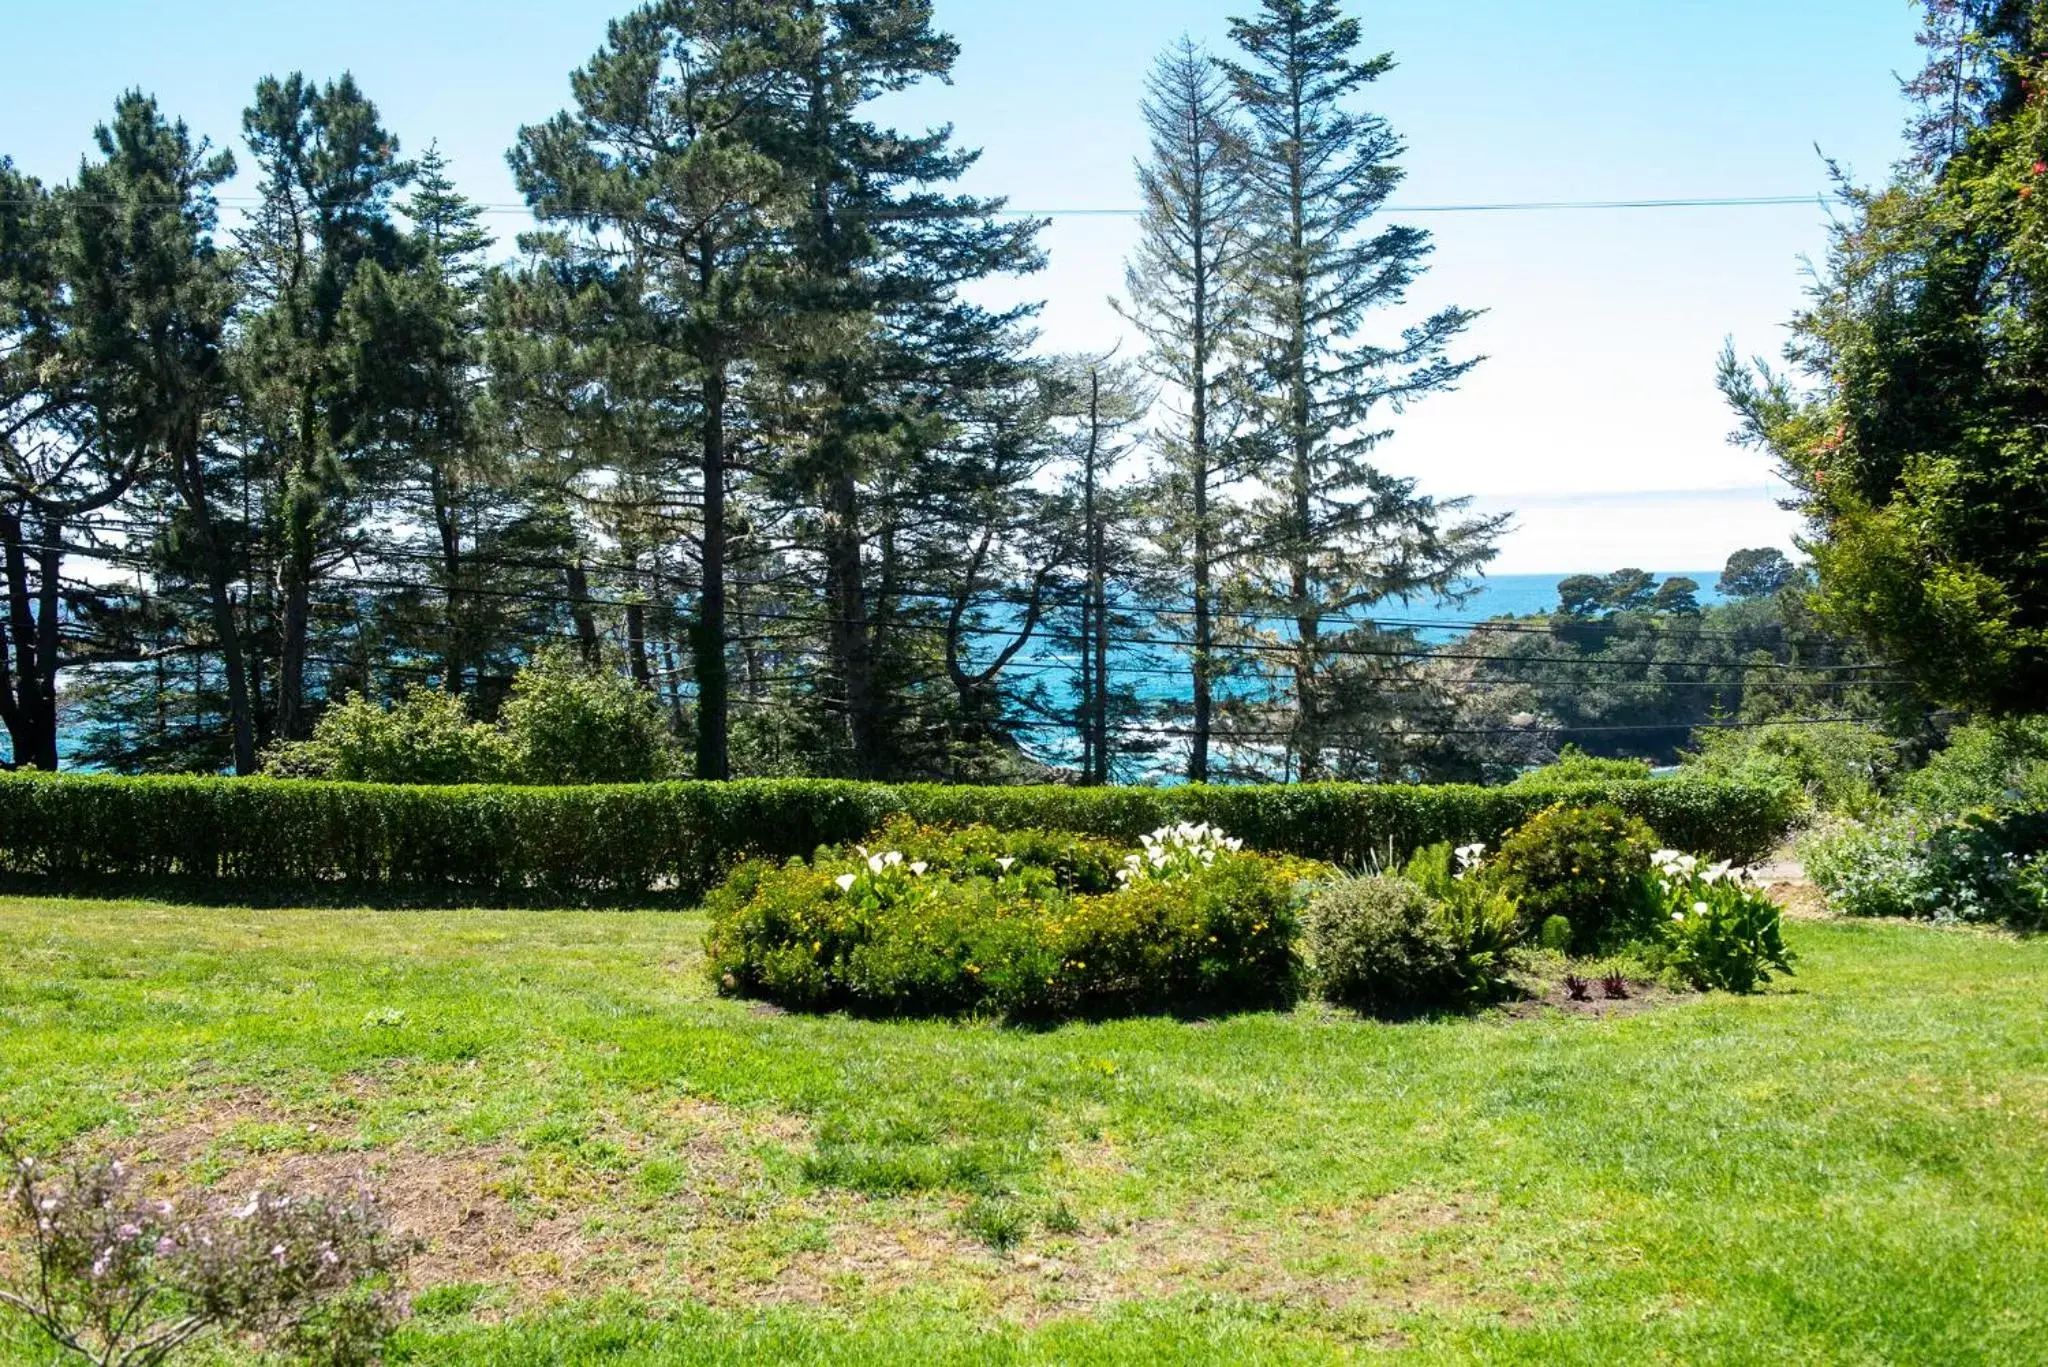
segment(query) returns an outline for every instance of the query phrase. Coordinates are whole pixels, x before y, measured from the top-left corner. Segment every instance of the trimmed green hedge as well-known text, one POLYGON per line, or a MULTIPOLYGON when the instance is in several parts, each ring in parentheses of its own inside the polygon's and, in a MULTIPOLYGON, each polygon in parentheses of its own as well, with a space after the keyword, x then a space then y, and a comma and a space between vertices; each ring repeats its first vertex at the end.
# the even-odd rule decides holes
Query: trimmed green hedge
POLYGON ((1218 824, 1253 847, 1356 867, 1446 840, 1494 842, 1536 812, 1559 802, 1609 801, 1644 819, 1666 843, 1718 858, 1752 859, 1772 849, 1791 821, 1792 798, 1779 790, 1729 783, 1677 780, 1521 788, 1312 786, 1284 788, 1109 789, 896 787, 807 780, 585 788, 390 787, 283 780, 0 775, 0 875, 84 882, 172 880, 259 886, 276 895, 349 890, 439 901, 579 903, 693 902, 744 856, 780 859, 863 838, 896 812, 927 823, 1059 830, 1127 839, 1180 820, 1218 824))

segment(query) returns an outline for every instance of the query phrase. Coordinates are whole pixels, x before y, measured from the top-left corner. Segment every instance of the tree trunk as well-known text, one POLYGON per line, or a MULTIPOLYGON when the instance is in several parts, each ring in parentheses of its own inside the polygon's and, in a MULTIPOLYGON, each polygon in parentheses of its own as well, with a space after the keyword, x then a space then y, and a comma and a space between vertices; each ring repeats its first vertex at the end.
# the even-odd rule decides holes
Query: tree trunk
POLYGON ((597 626, 591 607, 587 567, 580 560, 564 568, 573 625, 577 634, 579 653, 586 665, 595 668, 599 663, 601 655, 597 626))
POLYGON ((843 469, 834 473, 829 487, 825 539, 828 610, 830 614, 828 639, 843 698, 855 776, 870 780, 882 777, 880 720, 876 713, 872 649, 859 527, 858 488, 851 472, 843 469))
POLYGON ((465 646, 470 605, 461 587, 462 561, 460 526, 444 474, 437 467, 432 476, 434 515, 439 543, 447 616, 443 671, 443 690, 457 695, 464 692, 468 665, 465 646))
POLYGON ((56 767, 55 706, 55 637, 49 588, 50 562, 46 552, 48 535, 39 538, 36 558, 43 581, 33 585, 23 516, 12 508, 0 516, 0 539, 4 539, 7 606, 6 633, 12 656, 8 669, 10 687, 3 712, 10 739, 14 767, 54 771, 56 767), (45 621, 37 621, 39 606, 45 621))
POLYGON ((728 374, 722 361, 708 368, 702 385, 705 420, 702 463, 704 515, 700 611, 693 635, 694 664, 699 697, 698 722, 697 777, 720 782, 729 778, 729 683, 727 658, 725 486, 726 482, 725 413, 728 397, 728 374))

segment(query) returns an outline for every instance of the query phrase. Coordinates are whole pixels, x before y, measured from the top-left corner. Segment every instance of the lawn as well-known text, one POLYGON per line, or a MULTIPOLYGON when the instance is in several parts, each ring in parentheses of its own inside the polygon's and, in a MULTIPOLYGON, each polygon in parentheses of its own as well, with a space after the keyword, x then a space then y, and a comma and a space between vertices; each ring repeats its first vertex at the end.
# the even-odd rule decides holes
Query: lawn
MULTIPOLYGON (((0 1111, 39 1144, 113 1148, 183 1185, 307 1184, 367 1174, 427 1246, 396 1361, 435 1364, 801 1362, 1580 1362, 2013 1363, 2042 1361, 2048 1315, 2048 944, 1896 925, 1801 922, 1790 929, 1801 975, 1755 999, 1702 998, 1603 1019, 1552 1015, 1378 1024, 1322 1008, 1201 1022, 1151 1019, 1048 1031, 791 1017, 714 997, 700 966, 701 919, 689 915, 264 911, 19 900, 0 903, 0 1111)), ((0 1327, 0 1354, 36 1362, 28 1340, 0 1327)))

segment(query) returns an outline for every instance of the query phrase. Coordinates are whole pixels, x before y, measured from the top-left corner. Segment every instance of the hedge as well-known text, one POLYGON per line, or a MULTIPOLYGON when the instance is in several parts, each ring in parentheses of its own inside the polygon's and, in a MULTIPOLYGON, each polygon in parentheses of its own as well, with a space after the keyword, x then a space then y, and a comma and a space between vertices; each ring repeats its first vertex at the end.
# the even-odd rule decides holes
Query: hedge
POLYGON ((1217 823, 1255 848, 1358 867, 1443 840, 1495 842, 1529 816, 1557 802, 1609 801, 1646 820, 1667 843, 1719 858, 1752 859, 1774 847, 1792 818, 1790 794, 1740 783, 1669 780, 1526 788, 1313 786, 1260 788, 1107 789, 898 787, 806 780, 581 788, 391 787, 286 780, 0 775, 0 874, 37 880, 179 882, 261 887, 274 897, 352 892, 436 901, 569 903, 693 902, 740 857, 785 858, 865 837, 893 813, 932 823, 1060 830, 1126 839, 1179 820, 1217 823))

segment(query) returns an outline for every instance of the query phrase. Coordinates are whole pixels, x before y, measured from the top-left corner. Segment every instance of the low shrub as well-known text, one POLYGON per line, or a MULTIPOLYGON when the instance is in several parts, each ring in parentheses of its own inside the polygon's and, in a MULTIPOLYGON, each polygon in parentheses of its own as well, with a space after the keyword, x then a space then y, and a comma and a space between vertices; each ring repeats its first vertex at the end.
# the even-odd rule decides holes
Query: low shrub
POLYGON ((1280 861, 1228 850, 1101 891, 1108 870, 1129 871, 1124 858, 1087 839, 975 829, 952 833, 892 825, 910 848, 823 849, 810 861, 744 864, 710 900, 709 969, 723 991, 800 1009, 905 1015, 991 1014, 1026 1021, 1171 1009, 1256 1009, 1286 1004, 1297 990, 1295 871, 1280 861))
POLYGON ((1774 973, 1791 974, 1794 962, 1783 941, 1781 908, 1728 864, 1708 868, 1697 857, 1666 850, 1655 854, 1654 884, 1666 913, 1664 952, 1665 967, 1696 988, 1746 994, 1771 981, 1774 973))
POLYGON ((1948 736, 1947 745, 1924 767, 1899 783, 1899 802, 1905 808, 1940 817, 1950 817, 1990 807, 2009 812, 2048 808, 2048 716, 1976 723, 1958 728, 1948 736))
POLYGON ((59 1173, 0 1138, 6 1173, 12 1256, 1 1260, 0 1304, 23 1317, 67 1357, 102 1365, 162 1363, 217 1337, 257 1345, 301 1363, 361 1364, 374 1362, 403 1310, 396 1282, 411 1249, 390 1235, 383 1213, 369 1197, 256 1193, 238 1208, 199 1206, 182 1210, 172 1202, 149 1198, 123 1163, 100 1161, 59 1173))
POLYGON ((471 719, 464 699, 435 689, 418 688, 388 708, 362 696, 346 699, 323 712, 309 740, 276 744, 265 753, 265 773, 270 777, 397 785, 467 785, 509 783, 543 786, 653 783, 676 777, 686 771, 680 749, 655 699, 618 670, 590 666, 573 650, 552 647, 519 672, 497 726, 471 719))
POLYGON ((1645 760, 1595 757, 1576 746, 1567 744, 1553 763, 1525 773, 1515 780, 1515 786, 1552 788, 1562 784, 1572 784, 1649 781, 1652 777, 1652 766, 1645 760))
POLYGON ((504 782, 516 777, 513 753, 504 736, 492 726, 472 720, 463 698, 436 689, 418 688, 388 709, 361 695, 346 699, 323 712, 309 741, 279 743, 265 752, 265 773, 272 777, 404 785, 442 785, 504 782))
MULTIPOLYGON (((1872 727, 1841 721, 1827 725, 1767 726, 1745 729, 1707 729, 1695 733, 1696 751, 1685 755, 1681 773, 1707 780, 1777 787, 1803 796, 1804 802, 1820 812, 1863 816, 1882 809, 1889 789, 1904 767, 1899 742, 1872 727)), ((1690 847, 1703 848, 1697 842, 1685 841, 1690 847)))
POLYGON ((1553 917, 1564 917, 1572 926, 1572 949, 1583 954, 1643 936, 1654 912, 1644 884, 1656 845, 1654 832, 1643 822, 1612 806, 1574 807, 1560 805, 1545 810, 1509 836, 1485 871, 1488 881, 1518 904, 1525 928, 1534 935, 1553 917))
POLYGON ((1985 809, 1936 820, 1909 811, 1864 822, 1839 822, 1817 829, 1802 842, 1800 852, 1808 872, 1838 912, 1858 917, 1895 917, 1958 923, 1991 923, 2025 931, 2048 930, 2048 812, 1985 809))
POLYGON ((1378 875, 1337 881, 1316 890, 1304 915, 1309 960, 1319 992, 1333 1002, 1370 1011, 1391 1012, 1444 1007, 1461 995, 1456 950, 1423 889, 1402 876, 1378 875))

